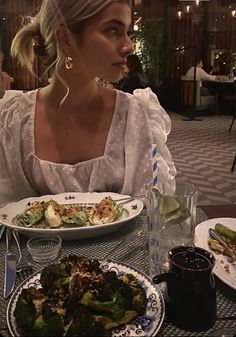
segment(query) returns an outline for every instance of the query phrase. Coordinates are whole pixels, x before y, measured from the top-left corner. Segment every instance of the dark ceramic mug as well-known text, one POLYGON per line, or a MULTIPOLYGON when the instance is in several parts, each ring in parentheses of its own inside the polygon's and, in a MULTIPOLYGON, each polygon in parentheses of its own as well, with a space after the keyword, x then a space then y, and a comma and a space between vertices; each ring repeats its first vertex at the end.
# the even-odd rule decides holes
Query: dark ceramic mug
POLYGON ((168 272, 158 275, 153 278, 154 283, 167 282, 166 311, 166 315, 167 319, 180 328, 190 331, 201 331, 208 330, 216 322, 216 297, 215 282, 213 272, 213 268, 215 264, 215 258, 210 252, 198 247, 184 247, 182 246, 171 249, 168 254, 170 267, 168 272))

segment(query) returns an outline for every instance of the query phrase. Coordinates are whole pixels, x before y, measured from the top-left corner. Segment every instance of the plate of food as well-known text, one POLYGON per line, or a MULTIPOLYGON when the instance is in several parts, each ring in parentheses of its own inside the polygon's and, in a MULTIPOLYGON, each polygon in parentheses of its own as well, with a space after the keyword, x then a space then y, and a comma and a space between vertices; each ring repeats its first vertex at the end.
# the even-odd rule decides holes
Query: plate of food
POLYGON ((0 223, 18 231, 23 234, 29 236, 45 236, 51 234, 57 234, 63 239, 84 239, 106 234, 116 230, 122 226, 128 221, 138 216, 144 207, 142 201, 136 199, 124 200, 130 196, 113 193, 107 193, 103 192, 99 193, 94 192, 90 193, 65 193, 53 195, 47 195, 35 198, 27 198, 17 202, 11 203, 0 209, 0 223))
POLYGON ((56 264, 52 264, 38 271, 25 280, 14 292, 8 304, 7 313, 7 323, 11 335, 16 337, 27 336, 81 336, 110 336, 114 337, 123 336, 155 336, 163 322, 165 310, 163 297, 158 287, 152 283, 151 279, 141 272, 127 265, 110 261, 104 264, 101 270, 99 266, 99 261, 75 255, 69 255, 56 264))
POLYGON ((207 250, 212 252, 216 260, 215 266, 213 270, 216 276, 229 286, 234 289, 236 289, 236 261, 232 259, 222 245, 217 241, 211 238, 209 234, 209 229, 211 228, 216 230, 224 239, 230 247, 236 254, 236 218, 214 218, 198 224, 195 230, 195 245, 203 248, 207 250))

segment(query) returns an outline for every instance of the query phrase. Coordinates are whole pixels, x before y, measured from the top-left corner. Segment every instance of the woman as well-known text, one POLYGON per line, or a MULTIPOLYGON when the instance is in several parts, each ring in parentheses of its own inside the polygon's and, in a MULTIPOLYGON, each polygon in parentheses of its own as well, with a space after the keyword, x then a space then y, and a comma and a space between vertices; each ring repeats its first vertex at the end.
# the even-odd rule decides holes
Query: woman
POLYGON ((127 60, 127 64, 128 72, 126 76, 121 80, 118 87, 117 88, 123 91, 128 92, 132 94, 133 93, 135 89, 143 89, 149 87, 149 81, 147 76, 143 71, 141 62, 138 56, 134 54, 130 55, 128 55, 127 60))
POLYGON ((100 85, 96 77, 115 82, 126 67, 127 56, 134 50, 127 33, 132 19, 128 0, 44 0, 35 21, 19 31, 13 41, 11 51, 13 56, 17 58, 22 65, 31 68, 35 52, 39 51, 45 62, 54 66, 54 71, 50 84, 46 87, 26 93, 20 93, 8 99, 3 99, 0 104, 1 139, 0 146, 0 172, 1 204, 27 197, 73 191, 83 192, 90 191, 110 191, 132 195, 143 194, 146 182, 150 181, 152 175, 151 162, 151 143, 157 143, 158 151, 159 178, 171 181, 175 175, 175 168, 170 154, 165 144, 167 135, 170 131, 170 119, 159 103, 156 97, 149 89, 138 91, 134 96, 100 85), (37 48, 33 50, 33 42, 37 44, 37 48))

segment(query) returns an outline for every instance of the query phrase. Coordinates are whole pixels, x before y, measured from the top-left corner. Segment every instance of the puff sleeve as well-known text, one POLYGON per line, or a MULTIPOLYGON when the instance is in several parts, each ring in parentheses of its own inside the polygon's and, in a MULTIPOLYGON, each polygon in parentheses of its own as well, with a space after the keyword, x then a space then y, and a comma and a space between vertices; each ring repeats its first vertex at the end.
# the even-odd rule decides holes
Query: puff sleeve
POLYGON ((175 186, 175 179, 176 171, 172 157, 166 145, 167 137, 171 129, 171 122, 169 116, 161 106, 156 95, 152 92, 150 88, 138 89, 134 91, 128 115, 126 135, 125 136, 125 154, 126 168, 124 185, 122 192, 133 195, 145 194, 145 186, 147 183, 152 181, 152 162, 151 157, 152 143, 157 145, 158 182, 163 182, 164 180, 167 185, 167 190, 172 191, 175 186))
POLYGON ((0 207, 10 202, 15 201, 28 196, 35 196, 35 192, 31 187, 25 175, 22 158, 21 137, 22 119, 19 113, 20 97, 23 93, 18 93, 12 92, 11 95, 5 95, 3 99, 0 100, 0 207))

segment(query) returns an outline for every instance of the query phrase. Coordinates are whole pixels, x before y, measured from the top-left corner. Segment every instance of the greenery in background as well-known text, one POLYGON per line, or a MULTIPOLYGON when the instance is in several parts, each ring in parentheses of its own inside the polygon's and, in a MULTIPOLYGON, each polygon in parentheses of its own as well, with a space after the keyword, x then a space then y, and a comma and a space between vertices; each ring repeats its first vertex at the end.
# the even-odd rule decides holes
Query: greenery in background
POLYGON ((175 58, 173 55, 174 48, 175 50, 174 44, 170 36, 169 27, 167 23, 163 20, 159 19, 153 19, 143 23, 139 31, 136 32, 135 37, 135 43, 140 43, 140 47, 137 53, 140 58, 143 65, 144 69, 149 76, 151 82, 154 87, 158 87, 164 81, 168 78, 174 65, 173 61, 175 58))

